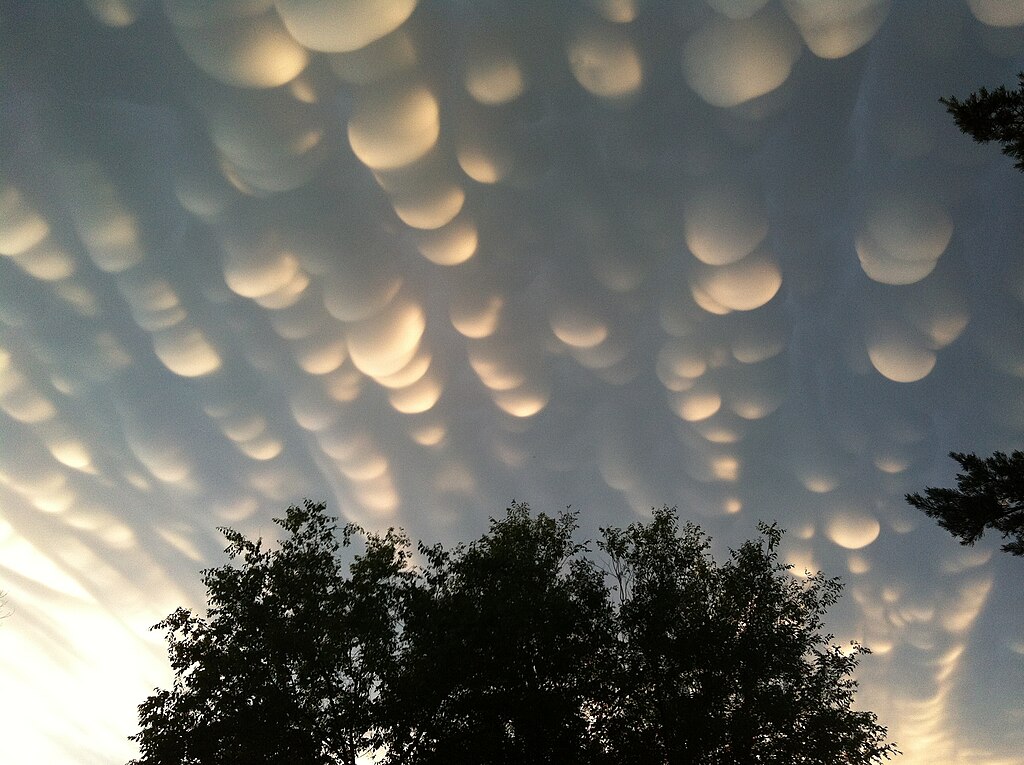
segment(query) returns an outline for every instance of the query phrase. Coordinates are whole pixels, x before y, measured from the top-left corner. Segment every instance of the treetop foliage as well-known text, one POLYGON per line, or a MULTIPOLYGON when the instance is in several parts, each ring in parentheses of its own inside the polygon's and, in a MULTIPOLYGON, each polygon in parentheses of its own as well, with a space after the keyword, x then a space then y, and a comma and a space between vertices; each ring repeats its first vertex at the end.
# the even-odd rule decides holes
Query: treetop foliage
POLYGON ((1002 152, 1015 160, 1015 167, 1024 172, 1024 71, 1018 74, 1019 84, 1017 90, 1009 90, 1003 85, 991 91, 983 87, 962 100, 954 96, 940 99, 954 119, 961 131, 973 137, 975 141, 983 143, 994 141, 1002 144, 1002 152))
POLYGON ((1010 541, 1002 545, 1002 550, 1016 556, 1024 556, 1024 452, 1014 451, 1009 455, 997 451, 989 458, 980 458, 974 454, 952 452, 949 456, 960 464, 962 471, 956 475, 956 489, 927 487, 923 493, 906 494, 906 502, 937 520, 939 526, 947 530, 964 545, 973 545, 983 536, 986 530, 994 530, 1010 541))
POLYGON ((156 691, 139 706, 139 764, 355 763, 360 754, 376 750, 384 763, 534 763, 855 764, 880 762, 896 752, 872 713, 851 709, 856 687, 852 674, 866 648, 837 646, 823 628, 823 615, 839 596, 839 581, 819 574, 797 578, 777 558, 782 531, 767 524, 720 565, 710 556, 708 538, 692 523, 681 527, 675 509, 656 510, 649 522, 602 530, 594 546, 576 540, 577 514, 535 515, 526 504, 515 504, 477 540, 451 548, 412 542, 399 530, 374 535, 350 524, 339 530, 323 505, 307 501, 276 521, 288 535, 273 551, 226 528, 228 564, 202 572, 209 598, 205 618, 179 608, 155 627, 166 631, 174 684, 156 691), (343 548, 354 547, 349 564, 342 564, 343 548))

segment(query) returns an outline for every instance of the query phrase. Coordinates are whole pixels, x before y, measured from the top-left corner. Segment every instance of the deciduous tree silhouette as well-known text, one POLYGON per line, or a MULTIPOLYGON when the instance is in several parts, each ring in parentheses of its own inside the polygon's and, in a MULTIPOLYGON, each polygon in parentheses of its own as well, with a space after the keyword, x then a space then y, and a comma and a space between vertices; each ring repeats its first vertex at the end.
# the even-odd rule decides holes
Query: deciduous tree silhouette
POLYGON ((175 677, 172 689, 159 689, 139 706, 140 731, 131 738, 140 744, 141 756, 134 765, 282 765, 286 763, 355 765, 357 753, 369 746, 368 735, 374 723, 376 690, 395 655, 397 597, 406 573, 408 541, 390 531, 383 535, 364 535, 356 526, 346 526, 340 540, 324 505, 307 502, 301 507, 291 507, 277 523, 289 534, 277 550, 270 550, 230 529, 221 529, 229 543, 225 553, 241 565, 226 565, 203 572, 209 602, 205 619, 180 608, 154 627, 167 632, 169 658, 175 677), (364 536, 365 548, 345 573, 337 553, 356 536, 364 536))
POLYGON ((824 613, 838 600, 840 581, 815 574, 801 580, 777 559, 782 533, 776 526, 761 526, 762 539, 746 542, 721 567, 708 555, 709 539, 694 525, 679 528, 675 510, 657 510, 651 523, 606 530, 600 546, 609 556, 620 600, 617 623, 621 650, 613 698, 606 700, 600 718, 602 740, 614 763, 691 763, 695 765, 739 765, 747 763, 823 765, 878 762, 896 752, 872 713, 852 710, 856 684, 850 677, 865 649, 855 644, 841 648, 822 630, 824 613))
POLYGON ((514 504, 479 540, 452 548, 420 545, 415 557, 401 532, 370 536, 348 525, 340 541, 323 505, 307 503, 278 522, 289 535, 275 551, 225 528, 229 556, 240 562, 204 572, 209 603, 205 619, 180 609, 157 627, 167 630, 174 684, 140 704, 139 764, 354 763, 359 752, 380 747, 386 764, 473 763, 477 765, 588 764, 707 765, 876 763, 895 752, 873 714, 850 709, 856 687, 851 676, 862 648, 836 646, 822 630, 822 616, 838 595, 839 583, 819 574, 797 579, 778 561, 779 529, 763 526, 761 539, 742 545, 721 567, 709 556, 707 539, 694 525, 680 529, 675 510, 659 509, 649 523, 603 530, 595 551, 575 540, 576 514, 534 515, 525 504, 514 504), (359 536, 366 548, 347 568, 339 560, 340 548, 359 536))
POLYGON ((1019 83, 1017 90, 1008 90, 1004 85, 990 91, 983 87, 962 100, 954 96, 940 99, 954 119, 960 130, 982 143, 995 141, 1001 144, 1003 153, 1014 159, 1016 168, 1024 172, 1024 71, 1018 75, 1019 83))
POLYGON ((387 688, 392 712, 387 720, 388 763, 415 765, 456 762, 519 765, 523 763, 579 763, 593 760, 595 746, 588 732, 591 701, 602 696, 612 664, 614 641, 612 613, 602 572, 584 555, 587 547, 574 541, 575 517, 566 513, 555 519, 542 514, 534 516, 525 504, 514 504, 501 520, 492 520, 489 532, 474 543, 447 551, 440 546, 420 548, 427 562, 408 602, 398 674, 387 688))
POLYGON ((906 495, 906 501, 912 506, 925 512, 965 545, 972 545, 982 538, 986 530, 994 530, 1010 541, 1002 546, 1003 550, 1015 556, 1024 556, 1024 452, 1014 451, 1009 456, 1002 452, 996 452, 989 458, 980 458, 974 454, 950 453, 950 457, 960 464, 963 472, 956 474, 957 489, 927 487, 923 495, 919 493, 906 495))

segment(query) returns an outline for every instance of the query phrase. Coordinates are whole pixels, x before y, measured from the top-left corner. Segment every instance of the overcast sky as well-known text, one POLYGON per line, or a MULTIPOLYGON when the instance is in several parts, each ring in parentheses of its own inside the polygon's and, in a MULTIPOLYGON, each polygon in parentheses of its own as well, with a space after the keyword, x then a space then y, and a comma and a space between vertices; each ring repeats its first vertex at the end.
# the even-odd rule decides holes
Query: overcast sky
POLYGON ((1020 765, 1024 721, 1024 563, 998 552, 996 539, 965 549, 902 501, 904 493, 954 480, 948 452, 1021 448, 1024 419, 1024 178, 998 150, 961 137, 937 98, 1012 81, 1024 64, 1024 4, 1019 0, 243 0, 2 0, 0 23, 0 579, 10 616, 0 623, 0 725, 6 761, 85 764, 125 761, 138 702, 169 677, 161 636, 146 629, 177 605, 202 605, 198 569, 221 561, 220 524, 273 536, 272 517, 307 496, 372 529, 398 524, 425 540, 469 539, 515 498, 552 514, 570 504, 581 513, 581 534, 646 517, 652 506, 674 505, 714 535, 718 554, 754 534, 759 519, 787 527, 786 560, 844 578, 847 593, 828 623, 839 640, 862 639, 875 653, 862 664, 860 702, 878 712, 910 764, 1020 765))

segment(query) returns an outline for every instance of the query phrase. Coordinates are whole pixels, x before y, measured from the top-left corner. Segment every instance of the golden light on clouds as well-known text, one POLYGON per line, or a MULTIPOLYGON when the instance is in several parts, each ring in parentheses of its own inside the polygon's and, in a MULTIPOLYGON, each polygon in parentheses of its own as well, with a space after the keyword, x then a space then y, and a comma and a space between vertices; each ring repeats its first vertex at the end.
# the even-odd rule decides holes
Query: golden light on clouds
POLYGON ((716 179, 695 189, 688 198, 683 218, 687 246, 695 257, 703 263, 714 266, 727 265, 739 261, 754 251, 768 235, 768 220, 760 200, 748 182, 729 179, 716 179))
MULTIPOLYGON (((227 85, 246 88, 272 88, 288 83, 304 70, 310 60, 307 51, 290 35, 273 9, 255 15, 219 16, 215 5, 211 5, 209 11, 185 15, 170 14, 173 28, 183 50, 196 65, 211 77, 227 85)), ((176 5, 180 7, 183 3, 168 3, 168 9, 176 5)))
POLYGON ((269 247, 254 249, 251 242, 246 242, 236 247, 226 242, 224 264, 224 274, 227 285, 237 294, 243 297, 254 298, 264 297, 284 288, 292 282, 298 272, 299 266, 297 259, 288 252, 276 251, 269 247))
POLYGON ((418 353, 402 368, 393 374, 374 377, 377 383, 387 388, 400 389, 413 385, 424 377, 430 368, 433 356, 425 349, 421 347, 418 353))
POLYGON ((365 164, 373 170, 391 170, 404 167, 425 156, 437 143, 440 132, 440 109, 436 98, 425 86, 401 82, 391 86, 373 90, 362 97, 348 124, 348 137, 353 152, 365 164))
POLYGON ((994 27, 1015 27, 1024 24, 1024 7, 1016 0, 967 0, 968 6, 976 18, 984 24, 994 27))
POLYGON ((852 550, 857 550, 868 546, 878 538, 881 530, 880 524, 877 519, 860 510, 840 510, 829 513, 825 529, 826 536, 841 547, 852 550))
POLYGON ((929 275, 936 267, 936 260, 901 260, 889 256, 870 239, 866 237, 859 237, 856 241, 856 250, 862 269, 868 277, 877 282, 890 285, 901 285, 917 283, 929 275))
POLYGON ((178 296, 170 284, 164 279, 146 274, 140 274, 134 269, 118 278, 118 284, 122 294, 129 304, 133 318, 138 326, 146 331, 151 332, 170 327, 183 321, 187 316, 178 296))
POLYGON ((340 417, 341 412, 336 405, 338 399, 330 394, 334 392, 329 384, 325 386, 312 380, 305 383, 298 389, 291 393, 288 403, 290 412, 296 423, 305 430, 312 432, 321 432, 336 425, 340 417))
POLYGON ((27 424, 35 424, 49 420, 56 414, 56 409, 51 400, 40 391, 13 366, 9 352, 4 351, 0 357, 0 408, 15 421, 27 424))
POLYGON ((686 42, 683 48, 682 67, 687 84, 709 104, 720 107, 736 106, 773 91, 786 81, 801 50, 798 38, 786 20, 767 12, 750 18, 714 20, 700 27, 686 42))
POLYGON ((568 44, 567 53, 569 65, 578 83, 592 95, 614 100, 628 97, 636 93, 643 85, 643 70, 641 60, 625 29, 615 25, 599 26, 595 24, 589 24, 580 29, 568 44))
POLYGON ((694 303, 709 314, 721 316, 731 313, 732 309, 722 304, 709 295, 698 283, 691 283, 690 290, 694 303))
POLYGON ((410 436, 416 443, 422 446, 434 447, 440 445, 444 440, 447 434, 445 427, 441 425, 431 424, 427 424, 416 428, 411 431, 410 436))
POLYGON ((218 418, 219 412, 210 414, 220 420, 220 425, 223 433, 231 440, 240 443, 254 439, 263 434, 267 426, 265 419, 261 416, 254 413, 229 413, 218 418))
POLYGON ((479 103, 486 106, 495 106, 512 102, 524 92, 526 86, 523 72, 515 57, 509 53, 493 47, 483 45, 471 52, 466 66, 465 83, 466 90, 479 103))
POLYGON ((342 461, 340 466, 341 470, 348 478, 358 481, 368 481, 382 476, 388 471, 388 462, 382 455, 371 453, 358 453, 342 461))
POLYGON ((426 318, 419 304, 410 297, 399 294, 388 306, 378 313, 351 325, 348 331, 348 350, 354 365, 365 374, 373 377, 393 375, 407 365, 417 353, 426 325, 426 318))
POLYGON ((464 143, 459 147, 457 155, 459 166, 467 176, 478 183, 485 184, 495 184, 505 176, 507 160, 503 161, 482 146, 473 143, 468 139, 464 139, 464 143))
POLYGON ((89 11, 102 23, 112 27, 127 27, 135 22, 143 4, 144 0, 85 0, 85 4, 89 11))
POLYGON ((236 445, 241 452, 252 459, 259 461, 271 460, 279 455, 283 448, 283 444, 278 440, 265 436, 261 436, 250 440, 238 442, 236 445))
POLYGON ((962 633, 971 627, 979 615, 992 589, 993 580, 990 576, 967 581, 962 584, 954 596, 947 601, 942 610, 939 617, 943 628, 952 633, 962 633))
POLYGON ((953 234, 952 222, 943 207, 920 192, 905 191, 879 195, 867 213, 864 224, 856 239, 857 252, 865 272, 872 279, 887 284, 908 284, 921 280, 933 270, 936 263, 948 246, 953 234))
POLYGON ((937 355, 910 332, 897 325, 888 325, 879 329, 868 339, 867 350, 871 363, 880 374, 893 381, 903 383, 917 382, 927 376, 937 364, 937 355))
POLYGON ((475 344, 469 348, 469 364, 484 385, 492 391, 500 392, 513 390, 522 386, 526 381, 526 375, 517 363, 508 352, 496 345, 475 344))
POLYGON ((137 217, 124 207, 117 190, 97 164, 86 161, 69 164, 62 168, 73 224, 88 254, 97 267, 104 271, 113 273, 122 272, 138 264, 144 258, 137 217))
POLYGON ((722 399, 718 392, 704 386, 700 386, 688 391, 677 393, 672 396, 675 411, 680 418, 688 422, 695 422, 706 419, 718 412, 722 404, 722 399))
POLYGON ((747 390, 733 392, 728 401, 728 408, 743 420, 760 420, 775 412, 783 402, 783 394, 769 389, 755 387, 747 390))
POLYGON ((410 385, 390 391, 388 395, 389 401, 396 411, 405 414, 419 414, 429 411, 437 402, 443 392, 443 386, 433 375, 428 372, 410 385))
POLYGON ((464 263, 476 254, 479 242, 478 229, 471 219, 465 216, 460 216, 446 225, 433 231, 425 231, 417 234, 417 249, 428 260, 437 265, 446 266, 457 266, 464 263))
POLYGON ((20 254, 11 256, 13 261, 25 272, 37 279, 54 282, 61 281, 73 275, 76 269, 76 263, 72 254, 60 246, 48 242, 44 242, 20 254))
POLYGON ((729 456, 722 456, 714 459, 711 465, 712 473, 717 480, 732 482, 738 480, 740 469, 740 463, 736 458, 729 456))
POLYGON ((796 25, 809 49, 816 55, 826 59, 842 58, 861 48, 871 40, 885 21, 892 6, 891 0, 784 0, 783 6, 796 25))
POLYGON ((92 461, 88 450, 81 442, 73 440, 61 440, 54 443, 49 447, 49 451, 57 461, 69 467, 79 470, 87 471, 91 466, 92 461))
MULTIPOLYGON (((710 298, 714 305, 726 310, 749 311, 765 305, 776 295, 782 285, 782 272, 772 257, 766 253, 756 253, 740 261, 724 266, 702 268, 698 271, 694 287, 695 293, 710 298)), ((701 305, 713 313, 720 312, 701 305)))
POLYGON ((449 313, 452 324, 458 332, 468 338, 475 339, 486 338, 495 332, 500 323, 502 311, 505 305, 505 300, 501 295, 481 291, 476 293, 468 292, 454 297, 449 309, 449 313))
POLYGON ((786 329, 782 322, 774 318, 758 317, 758 321, 739 330, 732 340, 730 347, 733 358, 737 361, 744 364, 756 364, 776 357, 785 350, 787 339, 786 329))
POLYGON ((826 470, 817 470, 813 467, 797 467, 797 476, 805 489, 814 494, 826 494, 834 490, 839 485, 839 481, 838 477, 826 470))
POLYGON ((644 0, 588 0, 588 4, 598 13, 607 20, 612 22, 626 24, 634 21, 639 13, 640 7, 644 0))
POLYGON ((686 390, 692 385, 691 381, 703 375, 708 370, 708 364, 704 354, 696 343, 679 340, 673 340, 666 343, 661 349, 658 355, 657 369, 659 377, 665 386, 671 390, 686 390))
POLYGON ((160 361, 171 371, 183 377, 199 377, 209 374, 219 368, 221 364, 220 356, 199 329, 183 322, 172 327, 155 332, 152 337, 153 349, 160 361))
POLYGON ((373 43, 396 29, 405 22, 415 9, 417 0, 274 0, 274 4, 288 30, 300 44, 317 51, 338 52, 355 51, 373 43))
POLYGON ((520 387, 506 390, 492 390, 491 395, 495 403, 503 412, 518 418, 528 418, 535 415, 545 408, 549 400, 549 392, 541 385, 527 383, 520 387))
POLYGON ((329 314, 336 319, 347 322, 358 321, 380 311, 393 301, 402 286, 402 279, 389 268, 386 253, 371 252, 370 256, 360 253, 363 257, 358 260, 347 262, 342 261, 342 269, 324 275, 325 288, 323 294, 324 305, 329 314), (369 258, 376 255, 376 259, 369 258))
POLYGON ((365 378, 361 373, 352 366, 346 364, 326 376, 325 392, 334 401, 340 403, 349 403, 357 400, 362 392, 365 378))
POLYGON ((1006 157, 959 134, 936 99, 1013 82, 1024 48, 1021 3, 999 0, 899 3, 892 0, 585 0, 581 3, 461 3, 444 0, 83 0, 71 3, 25 3, 0 26, 6 59, 0 128, 0 584, 15 612, 0 625, 0 673, 12 699, 4 754, 18 762, 129 761, 135 704, 165 676, 164 650, 146 628, 177 604, 196 606, 196 570, 216 563, 221 523, 270 537, 270 518, 302 497, 323 498, 343 521, 406 527, 415 539, 459 539, 514 496, 545 512, 579 506, 582 529, 633 522, 665 503, 702 524, 724 549, 754 535, 758 518, 788 527, 783 558, 848 582, 828 626, 875 649, 859 668, 865 708, 877 710, 912 765, 1021 765, 1011 673, 989 673, 984 706, 964 695, 965 668, 998 665, 1021 639, 993 640, 1011 589, 995 543, 962 548, 901 499, 946 475, 946 450, 1012 450, 1024 442, 1024 286, 1021 184, 1006 157), (72 703, 60 691, 102 675, 108 695, 72 703))
POLYGON ((49 232, 49 225, 36 211, 32 209, 16 187, 6 184, 0 191, 0 254, 10 256, 21 255, 42 242, 49 232))
POLYGON ((552 330, 557 338, 565 344, 574 348, 585 349, 595 348, 608 338, 608 327, 601 321, 584 310, 570 306, 561 301, 553 310, 550 320, 552 330))
POLYGON ((138 434, 128 442, 132 453, 153 477, 162 482, 172 484, 182 483, 190 477, 194 468, 192 460, 188 457, 183 448, 168 438, 155 434, 138 434))
POLYGON ((440 228, 451 222, 461 210, 465 200, 465 193, 457 184, 440 184, 434 183, 422 189, 413 189, 409 191, 398 192, 392 196, 392 204, 397 215, 404 223, 413 228, 431 230, 440 228))
POLYGON ((301 299, 311 281, 309 275, 297 268, 292 274, 289 280, 281 284, 269 293, 253 296, 253 301, 265 309, 278 310, 292 306, 301 299))

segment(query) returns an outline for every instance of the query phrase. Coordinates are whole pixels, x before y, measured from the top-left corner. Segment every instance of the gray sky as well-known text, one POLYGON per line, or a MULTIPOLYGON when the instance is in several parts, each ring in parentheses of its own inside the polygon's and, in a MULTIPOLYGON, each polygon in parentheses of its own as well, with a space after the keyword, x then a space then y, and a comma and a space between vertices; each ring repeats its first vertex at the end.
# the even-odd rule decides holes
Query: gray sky
POLYGON ((653 505, 674 505, 713 534, 719 553, 754 534, 757 520, 777 520, 789 531, 784 553, 798 570, 822 568, 848 585, 829 623, 839 640, 861 639, 875 651, 862 665, 860 699, 888 725, 908 764, 1020 765, 1024 675, 1021 562, 998 553, 995 540, 964 549, 902 502, 903 493, 953 481, 949 452, 1021 448, 1024 420, 1024 180, 1007 158, 960 135, 936 99, 1006 82, 1024 67, 1024 5, 1018 0, 580 0, 344 0, 96 0, 45 2, 3 0, 0 9, 0 579, 12 615, 0 624, 3 746, 11 762, 106 763, 128 759, 137 703, 169 677, 160 636, 146 629, 178 604, 201 605, 198 569, 221 561, 217 525, 272 535, 271 517, 304 497, 326 500, 335 513, 373 528, 402 524, 417 538, 452 540, 477 535, 514 497, 540 510, 579 509, 583 533, 645 517, 653 505))

